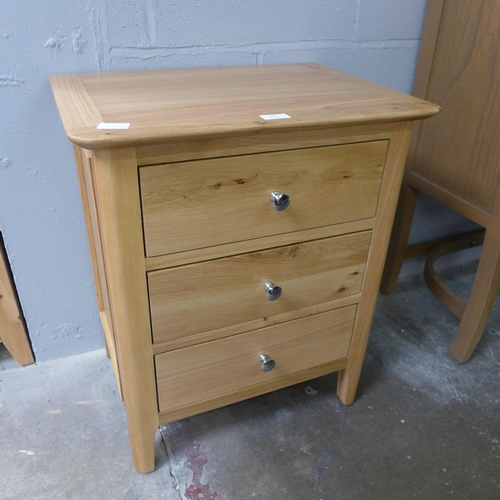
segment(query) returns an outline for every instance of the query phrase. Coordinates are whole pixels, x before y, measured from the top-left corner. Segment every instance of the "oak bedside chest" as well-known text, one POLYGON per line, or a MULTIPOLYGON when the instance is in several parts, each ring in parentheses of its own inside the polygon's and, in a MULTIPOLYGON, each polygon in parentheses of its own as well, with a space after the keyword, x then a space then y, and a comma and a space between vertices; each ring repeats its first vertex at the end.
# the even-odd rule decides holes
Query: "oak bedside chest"
POLYGON ((411 132, 411 122, 438 113, 438 106, 315 64, 147 71, 51 76, 51 84, 67 136, 74 144, 100 310, 107 347, 126 409, 136 470, 146 473, 154 469, 154 438, 157 426, 329 373, 339 371, 338 394, 345 405, 353 403, 366 347, 411 132))

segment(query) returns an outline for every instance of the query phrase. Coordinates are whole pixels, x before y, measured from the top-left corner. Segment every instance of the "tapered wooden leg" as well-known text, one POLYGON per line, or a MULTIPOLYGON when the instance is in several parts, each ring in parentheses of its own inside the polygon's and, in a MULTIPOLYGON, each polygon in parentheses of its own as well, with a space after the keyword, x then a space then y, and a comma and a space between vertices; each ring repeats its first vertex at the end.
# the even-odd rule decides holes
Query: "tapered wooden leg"
POLYGON ((339 372, 337 393, 340 399, 346 405, 352 404, 355 398, 377 299, 381 276, 395 211, 403 173, 401 166, 405 163, 411 131, 411 124, 406 123, 401 125, 393 133, 389 145, 381 188, 380 197, 386 201, 378 206, 377 215, 372 237, 372 242, 365 273, 365 281, 363 285, 363 292, 359 303, 354 326, 347 367, 339 372))
POLYGON ((115 326, 121 385, 126 411, 133 457, 137 471, 144 473, 154 471, 154 439, 159 423, 149 310, 142 228, 142 221, 135 149, 128 149, 95 151, 94 168, 96 187, 96 197, 98 202, 107 277, 113 320, 115 326))
POLYGON ((486 229, 485 238, 482 252, 471 292, 457 332, 450 348, 450 354, 462 363, 469 360, 484 330, 500 286, 500 237, 498 228, 486 229))
POLYGON ((136 471, 144 474, 152 472, 155 470, 155 437, 158 430, 158 425, 149 426, 145 425, 139 426, 133 431, 129 420, 129 429, 132 453, 134 464, 136 471))
POLYGON ((380 288, 381 292, 385 294, 391 293, 396 283, 403 263, 405 259, 405 255, 418 195, 418 191, 404 182, 399 199, 387 255, 380 288))

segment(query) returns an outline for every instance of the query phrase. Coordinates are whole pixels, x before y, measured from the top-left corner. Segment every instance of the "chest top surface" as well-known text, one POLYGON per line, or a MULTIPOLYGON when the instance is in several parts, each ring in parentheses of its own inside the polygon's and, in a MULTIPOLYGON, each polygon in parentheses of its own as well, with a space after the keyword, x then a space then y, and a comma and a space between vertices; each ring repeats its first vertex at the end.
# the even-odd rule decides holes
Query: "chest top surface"
POLYGON ((135 146, 185 138, 258 133, 268 130, 303 129, 315 127, 406 121, 428 117, 440 111, 438 106, 416 98, 317 64, 296 64, 292 65, 267 65, 215 68, 51 75, 50 81, 67 136, 72 142, 89 149, 135 146), (129 127, 123 130, 97 129, 99 123, 129 123, 129 127), (261 115, 289 115, 282 119, 264 119, 261 115))

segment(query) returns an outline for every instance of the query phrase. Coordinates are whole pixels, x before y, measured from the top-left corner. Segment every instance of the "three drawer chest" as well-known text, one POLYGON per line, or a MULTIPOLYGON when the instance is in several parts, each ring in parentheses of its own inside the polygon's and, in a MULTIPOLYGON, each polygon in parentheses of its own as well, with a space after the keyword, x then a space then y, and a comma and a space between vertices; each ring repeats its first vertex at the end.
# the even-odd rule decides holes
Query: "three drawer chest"
POLYGON ((154 470, 154 436, 160 425, 333 372, 339 371, 338 394, 346 406, 354 402, 367 342, 410 137, 412 121, 436 114, 438 106, 316 64, 143 71, 51 76, 51 84, 67 136, 74 145, 99 306, 108 351, 126 409, 135 466, 140 473, 154 470))

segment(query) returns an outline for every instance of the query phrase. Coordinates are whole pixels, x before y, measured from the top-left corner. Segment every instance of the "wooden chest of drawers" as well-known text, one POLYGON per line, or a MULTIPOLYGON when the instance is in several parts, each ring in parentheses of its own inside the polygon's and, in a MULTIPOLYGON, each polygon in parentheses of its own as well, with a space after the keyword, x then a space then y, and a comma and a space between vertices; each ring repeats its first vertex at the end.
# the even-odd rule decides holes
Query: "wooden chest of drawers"
POLYGON ((435 105, 314 64, 52 76, 51 83, 68 138, 74 143, 99 304, 107 346, 126 408, 135 464, 138 471, 147 472, 154 468, 154 435, 159 425, 339 370, 338 395, 346 405, 354 401, 372 318, 411 129, 411 121, 433 115, 439 110, 435 105))

